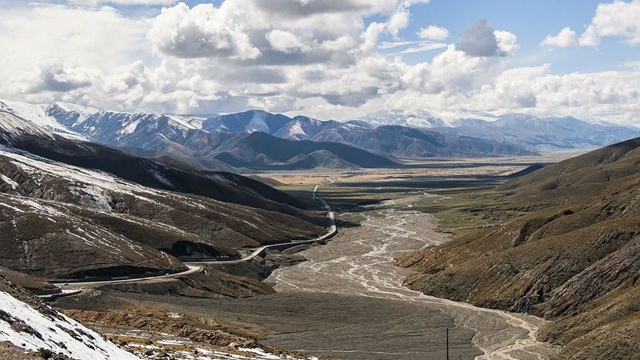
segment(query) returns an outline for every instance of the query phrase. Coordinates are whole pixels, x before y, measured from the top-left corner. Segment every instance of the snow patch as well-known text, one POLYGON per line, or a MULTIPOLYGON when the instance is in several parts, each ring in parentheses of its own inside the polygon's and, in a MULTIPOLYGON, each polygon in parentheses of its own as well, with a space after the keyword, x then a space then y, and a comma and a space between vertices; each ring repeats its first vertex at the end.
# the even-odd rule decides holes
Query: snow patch
POLYGON ((297 121, 289 128, 288 135, 294 138, 299 139, 307 136, 306 132, 303 129, 300 122, 298 121, 297 121))
POLYGON ((256 132, 264 132, 268 133, 269 132, 269 128, 265 121, 266 117, 265 113, 256 112, 258 113, 255 113, 248 125, 246 126, 246 130, 251 133, 256 132))
POLYGON ((19 186, 19 184, 3 174, 0 174, 0 180, 8 184, 12 187, 13 190, 16 190, 19 186))
POLYGON ((130 135, 134 133, 138 126, 140 122, 140 120, 136 120, 127 125, 121 130, 117 133, 124 135, 130 135))
MULTIPOLYGON (((77 139, 85 139, 82 135, 69 130, 53 118, 47 115, 46 110, 46 106, 43 106, 6 100, 2 100, 0 108, 16 116, 28 121, 32 125, 41 132, 43 130, 51 131, 68 138, 77 139)), ((3 128, 5 124, 4 118, 2 122, 3 128)))
POLYGON ((84 359, 107 360, 113 359, 126 360, 134 360, 139 358, 119 348, 114 344, 107 341, 97 333, 85 327, 81 324, 61 314, 56 317, 47 317, 25 303, 20 301, 8 294, 0 291, 0 309, 10 316, 11 321, 21 321, 29 327, 29 331, 20 331, 15 329, 6 321, 0 320, 0 341, 9 342, 21 348, 33 351, 43 348, 48 349, 55 353, 62 353, 69 357, 80 360, 84 359))

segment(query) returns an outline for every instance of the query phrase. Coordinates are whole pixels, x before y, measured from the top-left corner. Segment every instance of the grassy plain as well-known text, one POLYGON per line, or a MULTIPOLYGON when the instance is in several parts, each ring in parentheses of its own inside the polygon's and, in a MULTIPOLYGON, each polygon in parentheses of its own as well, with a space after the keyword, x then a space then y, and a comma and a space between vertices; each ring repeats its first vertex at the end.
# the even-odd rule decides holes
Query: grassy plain
POLYGON ((304 201, 312 202, 309 191, 317 184, 322 184, 317 193, 326 200, 340 216, 341 211, 358 212, 363 206, 397 200, 408 196, 429 194, 434 196, 422 196, 404 204, 392 203, 395 208, 406 208, 434 214, 440 221, 439 227, 443 231, 458 234, 466 230, 495 225, 509 214, 491 212, 492 204, 499 205, 503 195, 492 191, 497 185, 509 180, 509 176, 536 164, 550 164, 576 154, 570 153, 555 153, 539 157, 490 158, 438 161, 406 162, 406 167, 393 169, 326 170, 318 171, 262 173, 258 176, 267 179, 271 185, 304 201))

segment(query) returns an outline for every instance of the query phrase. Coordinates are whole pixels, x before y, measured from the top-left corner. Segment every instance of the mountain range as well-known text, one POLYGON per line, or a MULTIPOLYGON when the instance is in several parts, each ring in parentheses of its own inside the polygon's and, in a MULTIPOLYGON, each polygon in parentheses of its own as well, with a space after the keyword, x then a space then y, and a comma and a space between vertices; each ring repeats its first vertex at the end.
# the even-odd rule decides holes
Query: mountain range
POLYGON ((561 118, 542 118, 521 114, 508 114, 496 117, 485 115, 478 118, 442 119, 429 111, 384 111, 346 122, 318 120, 303 116, 289 117, 257 110, 233 114, 206 116, 111 112, 65 103, 35 105, 4 100, 0 104, 0 108, 67 138, 80 139, 119 148, 135 155, 154 158, 166 156, 199 168, 238 172, 249 170, 284 169, 393 167, 404 159, 483 157, 537 155, 539 151, 598 147, 625 140, 640 135, 639 129, 605 123, 592 123, 569 117, 561 118), (335 142, 344 146, 329 145, 335 142), (262 135, 251 137, 255 132, 262 135))
POLYGON ((317 237, 325 232, 322 221, 301 202, 260 182, 231 173, 194 170, 183 164, 140 158, 106 146, 68 139, 8 112, 0 110, 0 241, 3 251, 0 255, 0 266, 42 277, 63 279, 153 273, 177 272, 186 268, 178 259, 217 257, 234 258, 240 257, 236 249, 283 241, 317 237))

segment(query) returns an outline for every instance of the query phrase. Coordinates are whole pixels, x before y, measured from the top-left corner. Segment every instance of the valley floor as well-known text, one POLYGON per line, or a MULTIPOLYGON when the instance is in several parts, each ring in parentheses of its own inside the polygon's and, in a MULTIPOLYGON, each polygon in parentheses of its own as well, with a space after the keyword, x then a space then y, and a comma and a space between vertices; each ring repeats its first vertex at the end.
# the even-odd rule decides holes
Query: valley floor
POLYGON ((448 241, 448 236, 436 232, 437 221, 432 215, 411 210, 411 204, 429 195, 421 193, 406 198, 384 203, 382 207, 371 207, 361 214, 346 214, 346 218, 358 216, 363 218, 359 227, 346 228, 326 246, 315 247, 303 253, 309 261, 296 266, 276 270, 267 281, 274 283, 278 294, 246 299, 227 299, 215 300, 172 298, 155 295, 128 295, 131 300, 137 299, 148 305, 170 311, 208 316, 249 328, 259 329, 265 338, 261 342, 301 352, 343 359, 440 359, 445 357, 446 341, 446 328, 450 329, 450 358, 474 359, 548 359, 556 350, 553 346, 535 340, 535 332, 544 321, 534 317, 478 308, 465 304, 429 297, 402 287, 401 283, 408 271, 393 266, 393 259, 427 245, 448 241))
MULTIPOLYGON (((339 211, 339 234, 326 245, 313 247, 302 253, 308 261, 291 267, 278 269, 265 281, 276 289, 276 294, 239 299, 226 298, 218 299, 146 294, 145 290, 130 288, 123 293, 112 289, 102 289, 109 297, 172 314, 199 319, 214 319, 228 331, 249 338, 256 338, 260 343, 321 357, 358 360, 363 359, 443 359, 446 354, 446 328, 450 336, 450 355, 452 359, 538 360, 550 358, 558 349, 550 345, 536 341, 535 335, 543 320, 530 316, 478 308, 470 305, 430 297, 403 287, 402 282, 410 271, 394 266, 394 260, 423 247, 449 241, 449 236, 437 231, 438 219, 424 210, 425 204, 470 187, 476 188, 490 187, 501 181, 498 177, 521 170, 537 159, 513 159, 498 163, 474 162, 470 165, 413 169, 400 173, 388 171, 313 173, 261 174, 277 181, 283 190, 307 197, 315 184, 335 182, 320 189, 318 195, 326 199, 339 211)), ((67 300, 62 307, 73 308, 72 301, 67 300)))

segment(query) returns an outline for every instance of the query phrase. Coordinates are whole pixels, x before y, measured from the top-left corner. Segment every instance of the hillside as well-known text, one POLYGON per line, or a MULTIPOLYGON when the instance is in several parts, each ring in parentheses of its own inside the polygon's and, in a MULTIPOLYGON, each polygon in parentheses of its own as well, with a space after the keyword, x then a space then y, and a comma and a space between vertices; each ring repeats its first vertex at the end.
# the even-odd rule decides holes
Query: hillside
POLYGON ((405 285, 430 295, 468 302, 481 306, 535 314, 556 321, 540 334, 543 339, 565 346, 557 359, 629 358, 640 349, 640 334, 628 330, 637 328, 640 315, 637 305, 640 294, 638 262, 640 263, 640 168, 640 139, 634 139, 549 166, 503 184, 486 204, 479 203, 467 211, 479 211, 486 215, 511 219, 501 225, 470 232, 445 245, 425 249, 398 261, 400 265, 418 271, 406 280, 405 285))
POLYGON ((140 358, 120 348, 97 333, 57 311, 21 288, 14 285, 0 275, 0 345, 0 358, 7 359, 30 359, 47 358, 47 353, 51 358, 62 359, 83 359, 108 360, 114 359, 133 360, 140 358))
POLYGON ((306 211, 298 201, 258 181, 227 173, 193 171, 184 166, 180 169, 146 159, 142 159, 99 145, 69 141, 36 127, 15 116, 0 111, 0 205, 0 243, 4 250, 0 256, 0 265, 47 278, 81 278, 87 276, 109 276, 180 271, 186 268, 175 258, 226 257, 239 257, 235 249, 291 239, 309 238, 325 232, 316 223, 315 215, 306 211))
POLYGON ((483 140, 470 137, 460 137, 441 133, 429 130, 412 128, 400 126, 382 126, 374 129, 356 126, 341 126, 327 129, 310 138, 314 141, 328 141, 346 144, 371 151, 378 154, 386 154, 398 158, 451 158, 505 156, 528 156, 537 155, 537 153, 509 143, 483 140))
POLYGON ((237 167, 241 167, 257 169, 311 169, 317 167, 329 167, 337 168, 348 167, 379 168, 399 166, 400 165, 382 156, 373 154, 347 145, 337 143, 304 141, 294 141, 282 139, 260 132, 254 132, 237 143, 233 149, 216 155, 216 158, 237 167))

